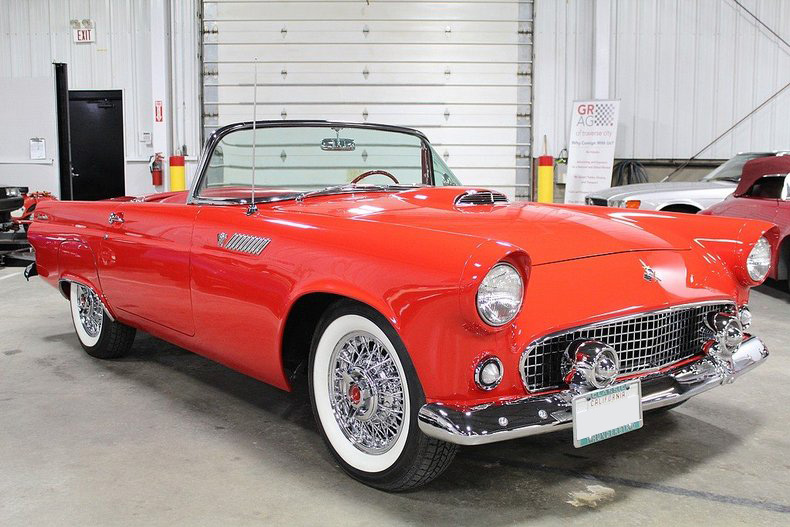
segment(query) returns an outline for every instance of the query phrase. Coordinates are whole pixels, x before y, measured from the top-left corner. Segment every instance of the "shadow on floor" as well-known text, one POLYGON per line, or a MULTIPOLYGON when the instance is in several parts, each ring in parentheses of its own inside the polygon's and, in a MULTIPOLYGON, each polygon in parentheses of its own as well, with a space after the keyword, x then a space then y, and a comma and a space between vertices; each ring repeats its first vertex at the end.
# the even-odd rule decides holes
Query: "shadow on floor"
MULTIPOLYGON (((148 335, 139 333, 131 355, 119 361, 96 361, 96 366, 169 398, 202 421, 209 420, 242 445, 255 444, 258 451, 267 449, 266 459, 281 459, 284 467, 295 467, 327 491, 354 496, 368 507, 380 508, 404 522, 429 522, 441 525, 479 524, 481 519, 462 512, 476 509, 484 513, 486 525, 504 525, 530 518, 580 518, 593 513, 588 509, 566 506, 568 492, 582 490, 586 484, 612 485, 618 490, 615 502, 626 499, 631 492, 648 482, 660 489, 661 484, 693 471, 695 466, 738 450, 743 439, 726 428, 684 413, 682 408, 668 413, 646 415, 644 429, 581 449, 574 449, 570 430, 485 446, 462 448, 448 471, 427 487, 403 494, 387 494, 364 486, 344 475, 320 441, 305 390, 291 395, 148 335), (437 511, 455 510, 460 504, 459 515, 450 519, 437 511)), ((733 421, 748 419, 744 409, 721 402, 733 421)), ((47 338, 81 352, 77 339, 58 335, 47 338)))

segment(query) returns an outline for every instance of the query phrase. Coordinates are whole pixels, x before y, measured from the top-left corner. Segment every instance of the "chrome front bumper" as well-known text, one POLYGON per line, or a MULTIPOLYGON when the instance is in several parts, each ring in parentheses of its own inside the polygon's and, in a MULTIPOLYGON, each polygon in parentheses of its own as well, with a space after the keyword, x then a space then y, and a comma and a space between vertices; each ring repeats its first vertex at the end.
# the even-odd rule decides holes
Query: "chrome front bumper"
MULTIPOLYGON (((435 403, 426 404, 418 412, 419 427, 426 435, 452 443, 463 445, 478 445, 546 433, 572 427, 571 399, 577 394, 570 390, 543 396, 534 396, 499 404, 488 404, 470 408, 461 408, 435 403)), ((732 382, 740 375, 763 362, 768 357, 768 350, 758 337, 749 337, 739 347, 728 362, 709 355, 697 361, 667 372, 642 377, 642 410, 651 410, 675 404, 720 385, 732 382)))

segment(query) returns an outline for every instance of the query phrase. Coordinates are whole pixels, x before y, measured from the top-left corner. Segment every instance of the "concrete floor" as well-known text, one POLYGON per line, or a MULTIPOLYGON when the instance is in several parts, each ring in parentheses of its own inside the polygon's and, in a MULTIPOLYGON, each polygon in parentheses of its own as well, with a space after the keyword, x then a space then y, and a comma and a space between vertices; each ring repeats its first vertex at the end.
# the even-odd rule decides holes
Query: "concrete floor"
POLYGON ((790 525, 790 364, 787 356, 790 296, 772 284, 753 293, 754 332, 764 338, 773 354, 767 363, 732 385, 708 392, 666 415, 647 415, 644 429, 582 449, 573 449, 570 431, 463 450, 443 477, 421 491, 392 495, 370 489, 346 477, 334 464, 317 433, 305 397, 294 397, 144 334, 138 334, 131 357, 111 362, 92 359, 82 352, 72 328, 64 298, 37 278, 27 284, 16 269, 0 269, 0 487, 0 525, 366 525, 424 524, 441 525, 635 525, 790 525), (583 504, 585 495, 605 498, 594 506, 569 504, 575 492, 583 504))

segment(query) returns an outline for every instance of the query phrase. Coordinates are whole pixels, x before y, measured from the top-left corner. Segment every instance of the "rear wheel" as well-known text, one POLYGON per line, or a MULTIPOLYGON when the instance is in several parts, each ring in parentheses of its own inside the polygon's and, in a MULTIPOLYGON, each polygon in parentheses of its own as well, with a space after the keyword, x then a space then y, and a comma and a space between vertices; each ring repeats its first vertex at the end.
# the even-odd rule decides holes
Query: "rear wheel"
POLYGON ((340 465, 348 474, 368 485, 388 491, 400 491, 426 484, 442 473, 453 459, 457 446, 425 436, 417 426, 417 412, 424 402, 424 396, 415 371, 404 346, 397 334, 382 316, 367 306, 342 300, 329 309, 318 326, 311 347, 309 375, 311 401, 319 429, 329 449, 340 465))
POLYGON ((108 316, 97 293, 87 286, 76 283, 70 283, 70 302, 73 323, 81 345, 88 354, 96 358, 105 359, 119 358, 127 354, 131 347, 136 333, 135 329, 113 320, 108 316))

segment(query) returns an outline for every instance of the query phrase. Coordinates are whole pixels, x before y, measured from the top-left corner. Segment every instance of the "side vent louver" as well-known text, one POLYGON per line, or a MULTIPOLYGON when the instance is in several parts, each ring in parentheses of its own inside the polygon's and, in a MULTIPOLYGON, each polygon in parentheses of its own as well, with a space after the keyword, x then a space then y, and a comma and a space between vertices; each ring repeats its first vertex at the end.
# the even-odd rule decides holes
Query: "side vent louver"
POLYGON ((470 190, 458 196, 455 201, 456 206, 492 205, 502 203, 508 203, 506 196, 500 193, 486 190, 470 190))
POLYGON ((235 233, 227 242, 224 246, 225 249, 233 251, 255 255, 259 255, 269 243, 271 239, 267 238, 235 233))

